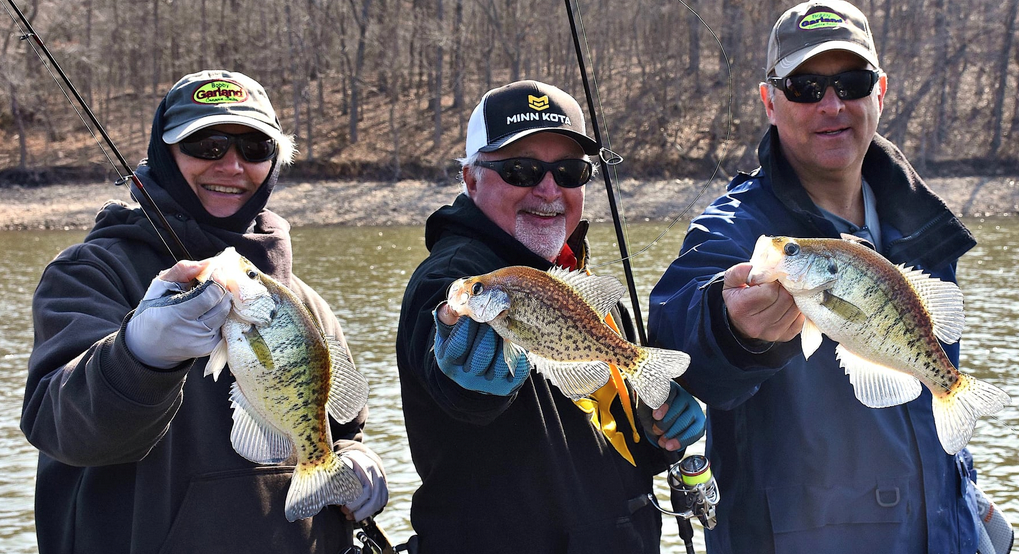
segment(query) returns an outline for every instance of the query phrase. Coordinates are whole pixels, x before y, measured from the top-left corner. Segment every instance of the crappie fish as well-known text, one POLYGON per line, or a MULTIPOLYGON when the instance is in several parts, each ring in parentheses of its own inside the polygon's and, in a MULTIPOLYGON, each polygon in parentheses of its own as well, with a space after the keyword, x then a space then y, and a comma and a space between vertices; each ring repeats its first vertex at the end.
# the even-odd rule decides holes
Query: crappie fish
POLYGON ((964 325, 963 296, 958 286, 891 262, 873 250, 853 240, 776 237, 761 236, 749 261, 753 266, 747 282, 752 285, 776 280, 787 290, 806 319, 801 334, 804 356, 808 358, 821 345, 822 333, 838 343, 835 354, 853 386, 856 397, 868 407, 877 408, 902 404, 919 397, 922 383, 932 391, 935 426, 946 453, 955 454, 969 442, 978 417, 995 413, 1011 402, 1008 394, 957 370, 938 342, 953 343, 960 339, 964 325))
POLYGON ((459 279, 449 287, 447 303, 454 312, 488 324, 504 339, 504 355, 509 368, 513 369, 519 356, 526 355, 533 367, 574 400, 589 395, 606 384, 610 378, 609 363, 616 365, 622 375, 628 379, 643 402, 656 409, 668 398, 671 379, 681 375, 689 365, 689 356, 684 352, 639 346, 620 337, 602 320, 625 292, 625 288, 615 277, 589 275, 585 272, 554 268, 546 272, 524 266, 512 266, 483 275, 459 279))
POLYGON ((236 452, 250 461, 261 464, 279 464, 290 458, 296 447, 297 461, 285 506, 286 517, 290 521, 314 516, 325 506, 347 504, 362 494, 363 487, 356 474, 334 452, 327 414, 342 423, 352 420, 367 402, 368 383, 354 367, 347 351, 335 338, 325 336, 317 319, 287 287, 260 271, 232 248, 226 248, 198 277, 199 282, 212 279, 224 286, 232 297, 232 310, 221 330, 223 338, 210 357, 205 373, 217 378, 227 363, 235 380, 231 389, 233 420, 231 443, 236 452))

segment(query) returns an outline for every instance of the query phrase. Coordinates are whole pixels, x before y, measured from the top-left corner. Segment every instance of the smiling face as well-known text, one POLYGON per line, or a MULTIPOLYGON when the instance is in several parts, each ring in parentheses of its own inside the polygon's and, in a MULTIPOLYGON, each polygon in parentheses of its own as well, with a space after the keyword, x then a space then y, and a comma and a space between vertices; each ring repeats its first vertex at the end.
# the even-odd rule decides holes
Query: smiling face
MULTIPOLYGON (((246 162, 236 147, 232 146, 223 157, 217 160, 205 160, 182 153, 176 143, 168 146, 181 173, 206 210, 210 214, 216 217, 228 217, 236 213, 252 196, 266 179, 272 167, 272 160, 256 163, 246 162)), ((242 125, 228 124, 214 126, 210 128, 233 134, 251 133, 253 129, 242 125)))
MULTIPOLYGON (((465 167, 463 173, 468 195, 490 220, 538 255, 551 261, 557 257, 569 235, 574 231, 582 216, 585 196, 584 186, 570 189, 558 186, 550 173, 546 173, 537 186, 528 188, 506 184, 495 170, 481 168, 475 179, 475 167, 465 167)), ((557 133, 539 132, 520 139, 494 152, 479 154, 479 160, 500 160, 516 157, 527 157, 549 162, 570 158, 583 158, 585 152, 576 141, 557 133)))
MULTIPOLYGON (((795 103, 787 100, 782 92, 777 89, 769 96, 767 85, 761 85, 761 95, 770 123, 778 129, 783 153, 802 180, 821 180, 842 179, 849 175, 859 175, 865 155, 876 132, 887 84, 886 78, 883 74, 869 97, 853 100, 840 100, 831 86, 827 89, 822 100, 816 103, 795 103)), ((832 75, 849 70, 867 68, 867 63, 862 58, 846 51, 835 50, 816 55, 795 69, 794 74, 832 75)))

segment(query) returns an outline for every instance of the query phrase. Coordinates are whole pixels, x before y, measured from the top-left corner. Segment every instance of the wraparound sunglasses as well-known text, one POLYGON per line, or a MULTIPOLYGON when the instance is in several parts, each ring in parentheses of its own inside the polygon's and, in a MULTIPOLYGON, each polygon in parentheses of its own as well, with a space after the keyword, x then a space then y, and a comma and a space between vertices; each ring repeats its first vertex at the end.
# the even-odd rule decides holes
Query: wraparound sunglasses
POLYGON ((566 188, 576 188, 582 186, 588 182, 592 175, 592 163, 582 159, 565 159, 552 162, 545 162, 541 160, 530 158, 511 158, 492 161, 478 160, 473 163, 478 166, 496 171, 505 182, 511 185, 519 187, 533 187, 539 184, 547 172, 551 172, 554 180, 558 186, 566 188))
POLYGON ((255 132, 240 134, 232 134, 219 131, 199 131, 187 137, 178 143, 180 151, 192 157, 207 160, 220 160, 232 146, 236 145, 243 159, 251 163, 258 163, 270 160, 275 156, 277 148, 274 140, 261 132, 255 132))
POLYGON ((822 100, 828 87, 833 87, 837 96, 842 100, 856 100, 870 95, 879 78, 879 72, 870 70, 851 70, 832 75, 801 74, 788 76, 783 78, 773 77, 768 78, 768 82, 784 92, 785 96, 789 101, 797 103, 816 103, 822 100))

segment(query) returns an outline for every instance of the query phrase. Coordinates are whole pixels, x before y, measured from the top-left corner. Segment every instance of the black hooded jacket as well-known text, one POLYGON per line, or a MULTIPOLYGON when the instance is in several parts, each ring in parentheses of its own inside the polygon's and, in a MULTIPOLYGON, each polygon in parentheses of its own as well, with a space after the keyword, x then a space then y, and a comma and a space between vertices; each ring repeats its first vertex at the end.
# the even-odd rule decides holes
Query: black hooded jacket
MULTIPOLYGON (((232 423, 229 397, 230 377, 202 378, 207 357, 160 371, 136 360, 125 346, 123 328, 154 276, 176 262, 144 214, 119 203, 107 203, 84 241, 60 253, 45 269, 33 300, 35 341, 30 361, 21 426, 28 440, 40 450, 35 510, 40 553, 338 552, 350 542, 351 529, 339 507, 328 507, 313 518, 288 523, 283 512, 293 466, 256 466, 233 451, 229 437, 232 423)), ((324 300, 291 273, 290 224, 264 207, 279 171, 275 165, 257 195, 232 218, 214 218, 199 207, 194 214, 194 197, 162 142, 162 105, 153 124, 148 165, 141 165, 136 175, 194 259, 205 259, 231 246, 300 296, 330 334, 344 341, 340 325, 324 300)), ((366 410, 345 426, 333 424, 333 436, 344 448, 357 448, 378 459, 358 442, 366 410)))
MULTIPOLYGON (((435 331, 432 311, 445 297, 448 286, 455 278, 486 273, 506 266, 523 265, 547 271, 552 265, 491 222, 467 196, 461 195, 452 203, 431 215, 426 225, 425 242, 431 253, 410 278, 403 301, 397 340, 397 355, 407 433, 413 460, 423 483, 413 497, 411 520, 420 542, 420 553, 554 553, 625 552, 630 554, 659 552, 661 518, 650 505, 631 512, 628 502, 652 491, 652 476, 666 468, 662 453, 642 437, 636 445, 617 398, 611 409, 637 463, 636 468, 618 454, 581 409, 534 370, 516 393, 506 397, 481 394, 462 388, 439 370, 432 350, 435 331)), ((585 221, 567 242, 583 264, 585 221)))

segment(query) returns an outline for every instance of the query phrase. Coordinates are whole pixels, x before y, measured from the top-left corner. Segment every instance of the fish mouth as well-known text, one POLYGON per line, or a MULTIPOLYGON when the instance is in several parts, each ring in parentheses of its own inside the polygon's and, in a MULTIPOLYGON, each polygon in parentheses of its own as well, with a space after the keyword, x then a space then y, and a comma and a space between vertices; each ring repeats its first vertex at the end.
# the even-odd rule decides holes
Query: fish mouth
POLYGON ((447 305, 458 315, 464 315, 463 308, 466 306, 470 296, 464 289, 465 279, 461 278, 453 282, 449 287, 447 293, 447 305))
POLYGON ((758 240, 749 262, 752 267, 747 277, 746 285, 752 286, 779 280, 786 273, 778 268, 782 261, 783 257, 781 249, 777 247, 776 238, 762 235, 758 240))

